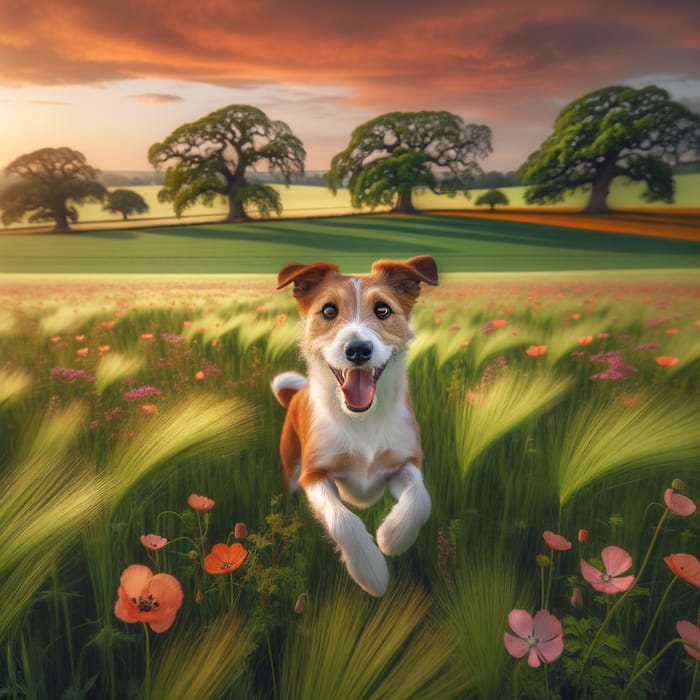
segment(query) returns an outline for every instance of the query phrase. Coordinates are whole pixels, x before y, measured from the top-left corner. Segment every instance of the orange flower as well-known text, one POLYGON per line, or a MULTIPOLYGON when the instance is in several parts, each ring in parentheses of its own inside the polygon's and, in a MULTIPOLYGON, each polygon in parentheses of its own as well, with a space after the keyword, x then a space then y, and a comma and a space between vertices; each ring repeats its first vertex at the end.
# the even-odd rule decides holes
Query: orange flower
POLYGON ((535 357, 543 355, 547 350, 548 346, 544 345, 533 345, 529 347, 525 351, 528 356, 535 357))
POLYGON ((210 510, 214 507, 215 501, 205 496, 201 496, 193 492, 188 498, 188 504, 195 510, 199 512, 205 512, 210 510))
POLYGON ((247 550, 239 543, 237 542, 229 546, 221 543, 213 545, 211 553, 206 556, 204 562, 204 567, 207 572, 213 575, 218 575, 231 572, 239 568, 243 563, 247 556, 247 550))
POLYGON ((579 320, 581 318, 581 314, 579 313, 572 313, 571 315, 571 319, 575 320, 579 320))
POLYGON ((126 568, 121 576, 117 602, 114 610, 116 617, 128 623, 141 622, 148 623, 153 631, 158 633, 163 632, 170 628, 183 601, 183 592, 180 584, 176 578, 169 574, 161 573, 154 575, 148 567, 141 565, 133 565, 126 568))
POLYGON ((142 333, 140 337, 141 340, 145 342, 151 342, 153 338, 153 334, 151 333, 142 333))
POLYGON ((109 345, 101 345, 99 346, 98 347, 98 351, 100 355, 104 354, 110 351, 110 349, 111 349, 109 345))
POLYGON ((141 412, 148 415, 154 415, 158 413, 158 407, 154 404, 142 404, 140 407, 141 412))
POLYGON ((114 321, 104 321, 100 324, 102 328, 109 329, 113 328, 116 322, 114 321))
POLYGON ((83 334, 75 337, 75 342, 81 343, 85 341, 86 337, 87 336, 83 334))
POLYGON ((671 367, 675 365, 679 362, 679 358, 672 356, 658 356, 655 360, 657 365, 661 367, 671 367))
POLYGON ((590 336, 583 336, 579 338, 578 342, 582 345, 586 345, 592 343, 594 337, 590 336))
POLYGON ((670 328, 666 329, 666 334, 671 335, 677 335, 678 331, 678 329, 676 328, 670 328))
POLYGON ((205 378, 205 373, 201 370, 194 375, 195 380, 200 381, 204 380, 205 378))
POLYGON ((678 554, 672 554, 663 558, 665 562, 674 575, 676 575, 695 587, 700 588, 700 561, 695 557, 689 554, 680 553, 678 554))
POLYGON ((76 354, 81 357, 85 357, 88 353, 89 352, 89 348, 87 347, 83 347, 85 348, 81 348, 76 351, 76 354))

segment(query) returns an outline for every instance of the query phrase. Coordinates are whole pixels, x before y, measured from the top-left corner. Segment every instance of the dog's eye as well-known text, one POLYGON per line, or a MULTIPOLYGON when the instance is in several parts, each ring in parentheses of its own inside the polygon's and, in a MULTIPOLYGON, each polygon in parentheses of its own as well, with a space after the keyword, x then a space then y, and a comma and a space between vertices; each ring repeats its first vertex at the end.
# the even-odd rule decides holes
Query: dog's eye
POLYGON ((374 307, 374 312, 377 317, 381 320, 385 320, 391 315, 392 311, 390 307, 386 303, 382 302, 377 302, 374 307))
POLYGON ((327 320, 332 320, 336 318, 338 314, 338 310, 336 305, 331 303, 327 303, 323 308, 321 312, 322 316, 327 320))

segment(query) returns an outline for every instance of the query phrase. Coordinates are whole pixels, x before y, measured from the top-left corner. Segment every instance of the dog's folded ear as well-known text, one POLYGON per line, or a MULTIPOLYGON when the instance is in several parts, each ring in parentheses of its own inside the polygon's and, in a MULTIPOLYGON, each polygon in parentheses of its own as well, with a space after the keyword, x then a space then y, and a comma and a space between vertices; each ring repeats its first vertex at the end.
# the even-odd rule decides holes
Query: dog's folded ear
POLYGON ((297 263, 288 263, 281 268, 278 274, 278 290, 294 282, 293 292, 294 296, 298 299, 304 296, 315 286, 320 283, 327 274, 331 273, 335 274, 339 273, 339 268, 335 265, 322 262, 318 262, 310 265, 305 265, 297 263))
POLYGON ((431 256, 418 256, 402 262, 380 260, 375 262, 372 267, 372 273, 386 277, 391 286, 395 288, 399 293, 415 300, 420 292, 420 281, 434 286, 438 286, 438 271, 436 261, 431 256))

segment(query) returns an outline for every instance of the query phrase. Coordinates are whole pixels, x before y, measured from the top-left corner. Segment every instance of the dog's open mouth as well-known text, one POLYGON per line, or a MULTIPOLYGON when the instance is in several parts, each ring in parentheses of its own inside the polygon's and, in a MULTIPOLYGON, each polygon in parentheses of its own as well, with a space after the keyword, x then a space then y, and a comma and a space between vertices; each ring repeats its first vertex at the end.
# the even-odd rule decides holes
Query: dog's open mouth
POLYGON ((360 368, 344 369, 330 368, 340 385, 344 396, 346 405, 352 412, 363 412, 369 409, 372 404, 375 395, 377 383, 386 366, 378 368, 360 368))

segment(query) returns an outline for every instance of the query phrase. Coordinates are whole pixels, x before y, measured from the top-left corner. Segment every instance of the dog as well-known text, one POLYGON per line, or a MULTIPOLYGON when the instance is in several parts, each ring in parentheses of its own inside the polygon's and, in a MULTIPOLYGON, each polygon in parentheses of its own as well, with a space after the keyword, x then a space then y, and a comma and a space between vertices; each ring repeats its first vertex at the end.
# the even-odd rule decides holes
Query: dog
POLYGON ((403 262, 376 260, 369 275, 345 276, 337 266, 323 262, 307 265, 288 263, 278 274, 278 290, 291 284, 300 311, 302 330, 300 349, 307 368, 308 379, 297 372, 285 372, 274 377, 271 388, 280 404, 287 409, 280 440, 280 453, 289 490, 303 489, 311 510, 337 548, 349 574, 362 589, 378 598, 388 590, 389 574, 385 556, 400 555, 412 545, 431 511, 431 499, 423 483, 420 433, 409 396, 405 358, 413 333, 411 322, 413 306, 419 296, 422 283, 438 285, 438 269, 433 257, 417 256, 403 262), (377 502, 388 488, 396 501, 376 532, 376 543, 359 517, 344 505, 343 501, 363 509, 377 502))

